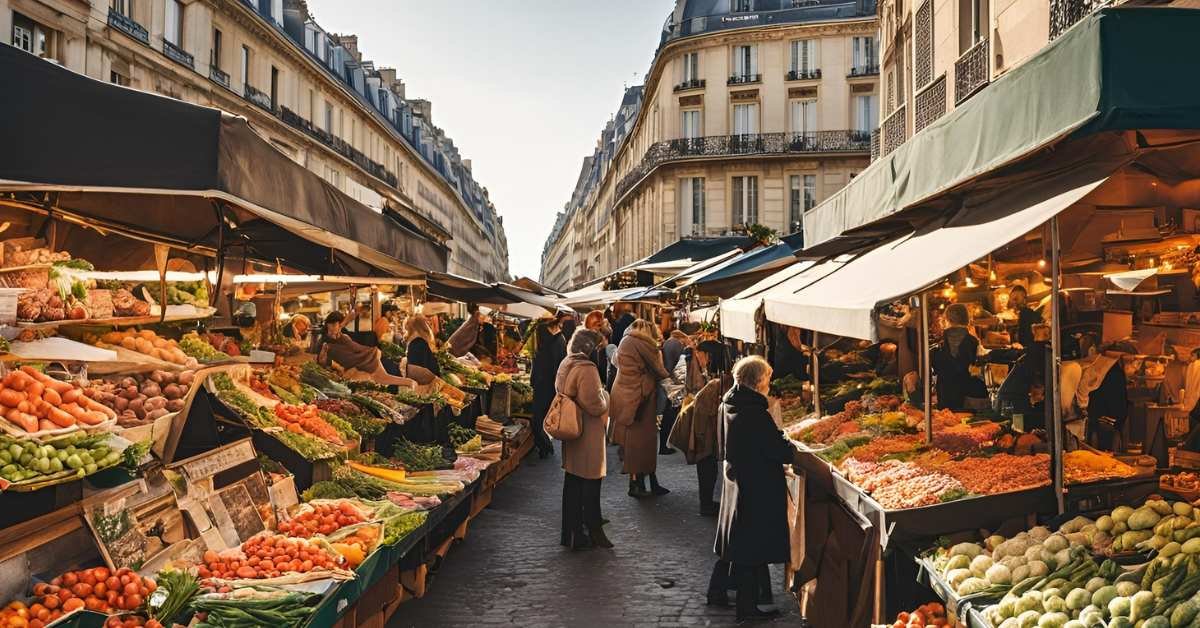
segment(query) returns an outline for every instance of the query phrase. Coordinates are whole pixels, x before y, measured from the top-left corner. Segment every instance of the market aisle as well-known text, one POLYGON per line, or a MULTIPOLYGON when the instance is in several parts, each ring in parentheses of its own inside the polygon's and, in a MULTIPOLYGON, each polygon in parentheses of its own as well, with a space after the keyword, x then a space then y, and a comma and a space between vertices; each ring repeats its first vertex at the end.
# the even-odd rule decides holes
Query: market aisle
MULTIPOLYGON (((558 458, 530 464, 530 457, 497 490, 491 506, 472 522, 467 538, 450 551, 425 598, 402 604, 389 625, 395 627, 495 625, 547 626, 734 626, 733 610, 706 608, 704 594, 714 558, 711 551, 716 519, 699 517, 695 469, 685 464, 681 454, 659 457, 659 480, 673 492, 665 497, 638 501, 626 496, 627 481, 615 463, 615 448, 609 448, 610 466, 619 470, 604 480, 603 515, 612 521, 606 529, 616 548, 575 553, 559 546, 562 471, 558 458)), ((783 591, 780 572, 774 571, 775 597, 786 614, 774 623, 786 624, 797 619, 795 605, 783 591)))

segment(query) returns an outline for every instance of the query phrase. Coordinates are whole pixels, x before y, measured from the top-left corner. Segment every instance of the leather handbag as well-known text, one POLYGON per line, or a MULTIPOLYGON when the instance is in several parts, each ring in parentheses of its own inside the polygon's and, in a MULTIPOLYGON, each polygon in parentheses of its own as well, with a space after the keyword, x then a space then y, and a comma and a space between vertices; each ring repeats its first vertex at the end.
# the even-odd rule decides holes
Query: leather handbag
POLYGON ((559 392, 552 401, 544 420, 543 428, 547 435, 558 440, 567 441, 579 438, 582 433, 582 421, 577 406, 571 398, 559 392))

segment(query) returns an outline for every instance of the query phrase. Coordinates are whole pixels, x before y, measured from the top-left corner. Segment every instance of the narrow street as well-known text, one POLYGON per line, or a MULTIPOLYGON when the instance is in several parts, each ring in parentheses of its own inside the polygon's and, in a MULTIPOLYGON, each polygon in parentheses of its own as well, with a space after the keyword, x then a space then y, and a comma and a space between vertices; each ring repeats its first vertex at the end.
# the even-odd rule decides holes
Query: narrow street
MULTIPOLYGON (((714 558, 712 551, 715 519, 699 517, 695 469, 686 465, 681 454, 659 457, 659 480, 673 493, 658 499, 635 500, 627 495, 627 476, 620 475, 614 447, 609 449, 609 474, 603 485, 602 512, 611 522, 606 528, 615 549, 573 552, 558 545, 563 474, 558 459, 538 461, 531 457, 497 489, 492 505, 474 521, 466 539, 450 551, 424 598, 402 605, 389 625, 399 627, 490 625, 553 626, 735 626, 733 609, 706 608, 705 591, 714 558)), ((783 591, 779 568, 774 571, 775 597, 785 615, 774 622, 783 625, 797 618, 796 606, 783 591)))

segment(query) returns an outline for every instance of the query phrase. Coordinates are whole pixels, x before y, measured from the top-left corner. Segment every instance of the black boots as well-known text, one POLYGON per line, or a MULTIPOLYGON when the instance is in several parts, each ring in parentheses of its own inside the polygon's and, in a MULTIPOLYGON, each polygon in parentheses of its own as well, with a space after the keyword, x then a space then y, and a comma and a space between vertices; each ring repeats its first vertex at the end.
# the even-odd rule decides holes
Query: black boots
POLYGON ((602 524, 589 526, 588 532, 591 542, 594 546, 599 548, 610 549, 614 547, 613 543, 608 539, 603 529, 602 524))
POLYGON ((651 489, 650 490, 651 493, 656 496, 663 496, 668 494, 671 492, 659 484, 655 473, 651 473, 649 476, 651 489))
POLYGON ((630 497, 641 498, 648 497, 652 494, 645 488, 645 476, 641 474, 634 474, 629 481, 629 488, 628 493, 630 497))

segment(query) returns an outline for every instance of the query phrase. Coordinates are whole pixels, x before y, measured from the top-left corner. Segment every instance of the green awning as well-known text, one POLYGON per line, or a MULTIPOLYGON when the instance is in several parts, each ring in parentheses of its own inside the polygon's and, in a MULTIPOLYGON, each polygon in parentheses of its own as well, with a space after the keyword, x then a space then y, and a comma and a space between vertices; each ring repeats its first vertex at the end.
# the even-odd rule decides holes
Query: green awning
POLYGON ((1200 130, 1200 83, 1195 78, 1195 39, 1200 30, 1200 11, 1173 8, 1125 7, 1104 10, 1085 18, 1029 60, 1009 72, 863 171, 847 186, 804 216, 805 245, 812 247, 842 236, 877 235, 879 222, 905 210, 931 204, 953 205, 952 191, 1021 162, 1052 147, 1099 134, 1143 129, 1162 130, 1200 130))

